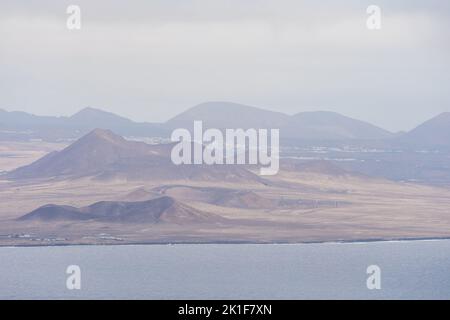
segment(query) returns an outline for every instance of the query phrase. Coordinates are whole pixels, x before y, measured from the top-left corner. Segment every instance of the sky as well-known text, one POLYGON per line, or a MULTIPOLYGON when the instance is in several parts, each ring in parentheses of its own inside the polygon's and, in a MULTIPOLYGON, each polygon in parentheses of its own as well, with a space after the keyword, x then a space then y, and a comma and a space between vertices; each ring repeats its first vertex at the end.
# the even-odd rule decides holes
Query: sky
POLYGON ((441 112, 450 111, 450 2, 446 0, 417 1, 413 0, 329 1, 269 0, 175 0, 96 1, 0 0, 0 109, 19 110, 41 115, 70 115, 85 107, 90 106, 113 112, 137 121, 161 122, 197 104, 208 101, 232 101, 291 114, 304 111, 319 110, 335 111, 354 118, 367 121, 392 131, 408 130, 441 112), (81 8, 81 30, 69 30, 65 24, 69 16, 65 10, 73 3, 81 8), (366 11, 368 5, 377 5, 381 10, 381 30, 369 30, 365 24, 369 16, 366 11))

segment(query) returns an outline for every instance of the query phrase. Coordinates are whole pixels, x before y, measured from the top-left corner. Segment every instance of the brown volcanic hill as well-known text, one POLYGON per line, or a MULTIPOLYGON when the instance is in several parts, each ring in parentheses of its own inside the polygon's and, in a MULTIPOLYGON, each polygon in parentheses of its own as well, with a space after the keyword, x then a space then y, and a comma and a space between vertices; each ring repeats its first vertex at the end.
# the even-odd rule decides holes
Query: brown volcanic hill
POLYGON ((119 178, 123 179, 136 180, 154 179, 159 180, 169 180, 238 181, 264 183, 263 179, 238 165, 174 165, 170 159, 170 155, 173 144, 150 145, 142 142, 128 141, 108 130, 96 129, 61 151, 51 153, 31 164, 17 169, 5 175, 6 179, 16 180, 23 179, 46 179, 51 178, 62 179, 67 178, 92 177, 104 180, 119 178))
POLYGON ((93 219, 93 216, 83 213, 80 209, 70 206, 66 206, 49 204, 41 207, 19 218, 18 220, 23 221, 31 220, 50 221, 65 221, 70 220, 79 221, 93 219))
POLYGON ((252 191, 232 190, 227 191, 229 192, 221 193, 216 193, 214 196, 213 203, 220 206, 234 207, 236 208, 259 209, 270 209, 278 206, 278 201, 270 199, 265 198, 259 195, 252 191))
POLYGON ((128 202, 106 201, 98 202, 86 207, 79 208, 68 206, 50 205, 46 205, 35 210, 19 218, 20 221, 41 221, 45 222, 58 221, 74 221, 93 220, 103 222, 138 223, 181 223, 220 222, 225 220, 218 216, 200 211, 178 202, 174 199, 168 196, 164 196, 153 200, 134 202, 128 202))
POLYGON ((185 201, 198 201, 220 206, 247 209, 268 209, 276 207, 279 202, 278 200, 265 198, 252 191, 246 190, 238 190, 226 188, 203 187, 199 187, 176 185, 168 185, 164 186, 158 187, 152 191, 185 201))
POLYGON ((8 177, 19 179, 24 178, 58 177, 67 176, 86 176, 96 174, 100 170, 129 157, 141 157, 149 153, 148 147, 144 143, 134 142, 130 142, 108 130, 96 129, 78 140, 63 150, 58 152, 53 152, 49 154, 29 165, 18 169, 10 173, 8 177))
POLYGON ((148 190, 144 187, 140 187, 136 189, 121 197, 120 196, 120 200, 127 201, 145 201, 156 198, 162 196, 159 193, 148 190))
POLYGON ((271 210, 284 209, 309 209, 319 207, 333 207, 347 205, 348 202, 329 200, 320 200, 320 201, 298 197, 299 198, 285 198, 281 196, 275 197, 266 197, 261 195, 256 192, 249 190, 239 190, 224 188, 199 187, 179 185, 163 185, 146 192, 147 196, 151 196, 156 193, 174 198, 183 202, 189 203, 189 201, 206 203, 217 206, 223 207, 243 209, 271 210))

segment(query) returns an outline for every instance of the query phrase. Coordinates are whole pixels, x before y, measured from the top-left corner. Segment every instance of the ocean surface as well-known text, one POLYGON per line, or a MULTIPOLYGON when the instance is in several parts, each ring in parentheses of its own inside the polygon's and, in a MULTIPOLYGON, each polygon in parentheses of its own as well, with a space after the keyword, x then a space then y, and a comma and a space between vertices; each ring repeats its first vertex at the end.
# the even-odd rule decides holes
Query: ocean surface
POLYGON ((215 245, 140 245, 106 246, 28 247, 0 248, 0 299, 391 299, 450 299, 450 240, 418 241, 276 245, 219 244, 215 245), (81 290, 68 290, 65 282, 69 276, 66 272, 68 265, 76 265, 80 267, 81 290), (366 282, 369 275, 366 268, 371 265, 379 266, 381 289, 368 290, 366 282))

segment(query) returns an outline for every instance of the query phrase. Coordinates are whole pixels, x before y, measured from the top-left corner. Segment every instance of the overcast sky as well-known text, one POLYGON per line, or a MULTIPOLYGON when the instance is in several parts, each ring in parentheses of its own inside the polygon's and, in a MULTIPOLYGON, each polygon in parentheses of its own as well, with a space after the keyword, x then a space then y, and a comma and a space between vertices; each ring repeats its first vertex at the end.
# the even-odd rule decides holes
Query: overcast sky
POLYGON ((450 111, 450 2, 446 0, 436 1, 355 1, 325 1, 273 0, 230 0, 92 1, 0 0, 0 109, 19 110, 46 115, 69 115, 86 106, 98 107, 140 121, 163 121, 198 103, 213 100, 233 101, 292 114, 309 110, 330 110, 370 122, 393 131, 407 130, 441 112, 450 111), (68 30, 66 26, 66 7, 75 3, 81 7, 81 30, 68 30), (372 3, 382 8, 382 30, 368 30, 366 9, 372 3))

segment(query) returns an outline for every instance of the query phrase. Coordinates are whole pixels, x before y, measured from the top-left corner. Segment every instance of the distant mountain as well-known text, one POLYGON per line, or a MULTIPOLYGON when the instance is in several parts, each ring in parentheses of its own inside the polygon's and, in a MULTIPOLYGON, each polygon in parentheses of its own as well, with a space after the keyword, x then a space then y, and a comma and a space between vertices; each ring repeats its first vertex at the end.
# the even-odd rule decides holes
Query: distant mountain
POLYGON ((125 136, 148 137, 168 137, 168 131, 161 124, 153 123, 138 123, 112 113, 89 107, 78 112, 70 117, 62 117, 40 116, 30 114, 23 112, 10 112, 0 109, 0 139, 7 140, 19 140, 42 139, 48 141, 54 141, 70 139, 76 139, 96 128, 103 128, 111 130, 125 136))
POLYGON ((425 122, 414 129, 403 135, 398 139, 401 141, 409 144, 414 146, 425 147, 450 147, 450 112, 445 112, 425 122))
POLYGON ((392 137, 392 133, 366 122, 350 118, 334 112, 321 111, 315 112, 304 112, 293 115, 290 119, 290 123, 286 127, 287 133, 290 138, 294 138, 309 140, 350 140, 354 139, 371 140, 384 139, 392 137))
POLYGON ((66 125, 66 118, 62 117, 39 116, 18 111, 12 111, 10 112, 0 109, 0 140, 9 140, 13 141, 17 140, 22 141, 27 141, 31 139, 41 139, 51 141, 70 138, 76 135, 72 128, 68 128, 66 125))
POLYGON ((356 139, 365 140, 373 140, 391 138, 393 134, 385 130, 363 121, 353 119, 334 112, 321 111, 315 112, 303 112, 291 116, 281 113, 244 105, 227 102, 211 102, 198 105, 169 120, 166 125, 172 128, 183 128, 192 129, 194 120, 202 120, 205 128, 241 128, 245 129, 252 128, 258 129, 265 128, 273 128, 280 129, 280 135, 282 138, 303 140, 352 140, 356 139))
POLYGON ((108 130, 96 129, 61 151, 51 153, 27 166, 19 168, 5 175, 6 179, 16 180, 31 179, 61 179, 87 177, 92 177, 103 180, 119 179, 134 180, 152 179, 157 180, 187 180, 240 181, 260 183, 264 183, 263 179, 241 166, 231 165, 173 165, 170 156, 173 144, 166 144, 152 145, 141 142, 128 141, 108 130))
POLYGON ((83 132, 86 133, 96 128, 102 128, 111 130, 121 135, 126 136, 149 137, 157 136, 160 137, 165 137, 169 135, 168 131, 160 124, 156 123, 138 123, 112 113, 97 109, 88 107, 83 109, 69 118, 67 119, 70 126, 77 128, 83 132))
POLYGON ((64 120, 64 117, 43 116, 39 116, 20 111, 11 111, 11 112, 1 109, 0 110, 0 126, 5 127, 11 127, 18 126, 22 129, 25 129, 31 126, 55 125, 61 123, 62 120, 64 120))
POLYGON ((96 125, 99 127, 110 126, 108 125, 117 126, 123 126, 132 125, 134 122, 128 119, 109 112, 89 107, 86 107, 73 115, 69 118, 69 122, 73 124, 78 124, 88 126, 96 125))
POLYGON ((280 129, 280 135, 282 139, 287 139, 311 141, 381 140, 395 138, 394 134, 369 123, 344 116, 337 113, 324 111, 299 113, 292 116, 282 113, 230 102, 207 102, 195 106, 163 123, 138 123, 112 113, 92 108, 85 108, 70 117, 45 117, 32 115, 21 112, 8 112, 0 109, 0 139, 24 140, 35 139, 51 140, 76 139, 96 128, 102 128, 111 130, 123 136, 132 137, 169 137, 174 128, 185 128, 192 131, 194 120, 202 120, 205 128, 234 129, 240 128, 247 129, 251 128, 260 129, 280 129))
POLYGON ((153 199, 147 201, 131 202, 106 201, 98 202, 86 207, 78 208, 70 206, 54 205, 45 205, 19 218, 18 221, 39 221, 43 222, 66 221, 80 221, 93 220, 103 222, 138 223, 176 223, 178 224, 206 222, 220 222, 226 220, 213 214, 203 212, 178 202, 170 197, 164 196, 159 198, 153 199))
POLYGON ((195 106, 167 121, 166 125, 171 128, 184 128, 191 129, 195 120, 202 120, 205 127, 222 129, 231 128, 279 128, 285 125, 289 120, 289 116, 279 112, 270 111, 250 106, 228 102, 207 102, 195 106))

